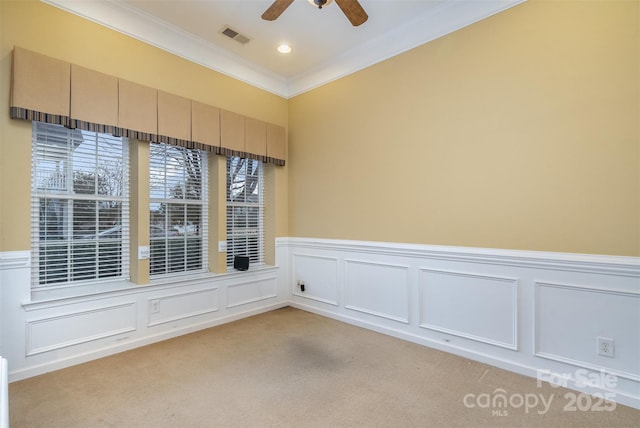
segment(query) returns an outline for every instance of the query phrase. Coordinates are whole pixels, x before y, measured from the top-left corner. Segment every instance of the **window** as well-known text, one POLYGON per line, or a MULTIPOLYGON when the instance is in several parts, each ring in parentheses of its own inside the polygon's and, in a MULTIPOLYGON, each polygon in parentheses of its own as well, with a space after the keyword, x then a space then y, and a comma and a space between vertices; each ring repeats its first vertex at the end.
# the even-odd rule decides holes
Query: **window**
POLYGON ((227 190, 226 194, 227 208, 227 266, 233 266, 234 255, 248 256, 252 264, 259 264, 264 262, 263 214, 264 210, 263 197, 263 166, 261 161, 237 157, 227 157, 227 190))
POLYGON ((122 138, 76 129, 70 129, 57 125, 33 122, 32 161, 32 211, 31 218, 32 240, 32 284, 34 288, 66 285, 108 279, 128 279, 129 252, 128 155, 127 143, 122 138))
POLYGON ((206 152, 160 143, 150 143, 150 275, 153 276, 207 270, 207 205, 206 152))

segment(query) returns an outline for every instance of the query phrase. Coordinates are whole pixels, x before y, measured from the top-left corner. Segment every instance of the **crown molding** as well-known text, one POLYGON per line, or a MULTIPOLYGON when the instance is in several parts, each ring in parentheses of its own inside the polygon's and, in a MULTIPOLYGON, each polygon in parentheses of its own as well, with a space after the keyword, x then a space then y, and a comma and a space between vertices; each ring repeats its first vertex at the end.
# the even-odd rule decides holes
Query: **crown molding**
POLYGON ((437 9, 430 11, 399 27, 315 67, 299 75, 287 78, 243 59, 179 28, 119 1, 41 0, 43 2, 139 40, 205 67, 287 99, 311 90, 407 51, 522 3, 527 0, 453 0, 445 2, 437 9))
POLYGON ((237 55, 228 52, 190 33, 117 0, 105 1, 59 0, 40 0, 43 2, 156 47, 192 62, 264 90, 286 98, 288 94, 288 88, 287 79, 255 64, 249 62, 237 55))
POLYGON ((289 79, 288 97, 293 97, 373 65, 468 26, 526 1, 527 0, 490 0, 484 1, 462 0, 445 1, 437 8, 415 18, 411 21, 391 31, 372 39, 356 48, 317 66, 312 70, 289 79))

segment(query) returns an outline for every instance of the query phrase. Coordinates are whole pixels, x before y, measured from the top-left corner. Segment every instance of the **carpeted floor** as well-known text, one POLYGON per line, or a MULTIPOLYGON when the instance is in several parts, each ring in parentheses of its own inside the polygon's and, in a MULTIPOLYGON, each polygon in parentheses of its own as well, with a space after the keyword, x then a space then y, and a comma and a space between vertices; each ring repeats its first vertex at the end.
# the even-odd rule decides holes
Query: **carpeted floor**
POLYGON ((334 427, 466 427, 489 426, 588 427, 640 427, 640 411, 618 404, 614 411, 566 411, 568 390, 536 385, 536 380, 292 308, 285 308, 163 342, 10 384, 10 422, 12 428, 29 427, 334 427), (501 388, 508 400, 507 405, 491 404, 501 388))

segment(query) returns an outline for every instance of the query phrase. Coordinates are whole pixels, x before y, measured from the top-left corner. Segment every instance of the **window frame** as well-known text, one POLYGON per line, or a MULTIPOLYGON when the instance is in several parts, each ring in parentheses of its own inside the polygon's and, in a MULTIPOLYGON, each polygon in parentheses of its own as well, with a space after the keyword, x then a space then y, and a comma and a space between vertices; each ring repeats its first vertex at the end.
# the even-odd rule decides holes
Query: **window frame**
MULTIPOLYGON (((226 223, 227 249, 226 262, 227 268, 233 268, 235 255, 244 256, 249 256, 250 261, 250 265, 257 266, 265 265, 265 226, 264 222, 265 200, 265 173, 264 162, 258 160, 236 156, 227 156, 226 165, 226 223), (232 201, 230 196, 234 185, 231 181, 231 172, 232 162, 245 162, 244 180, 235 182, 237 186, 241 184, 246 187, 246 168, 249 163, 255 163, 257 170, 257 182, 256 186, 257 194, 257 201, 253 202, 247 201, 245 196, 245 201, 232 201), (235 230, 234 223, 236 216, 232 215, 233 208, 257 208, 257 242, 254 246, 256 251, 251 251, 252 245, 250 242, 251 236, 250 232, 245 230, 246 234, 235 230), (237 240, 244 240, 244 245, 240 246, 245 251, 240 255, 235 250, 237 240)), ((245 218, 245 222, 250 222, 248 213, 245 218)))
POLYGON ((164 278, 196 274, 208 272, 208 206, 209 200, 208 177, 208 155, 205 151, 159 142, 150 142, 149 158, 150 177, 149 186, 150 250, 149 279, 154 280, 164 278), (166 193, 172 191, 167 188, 167 154, 168 150, 179 152, 189 151, 197 153, 199 158, 199 189, 200 199, 188 198, 186 190, 182 198, 170 198, 166 193), (164 223, 160 226, 166 231, 164 236, 153 235, 153 228, 159 226, 154 224, 152 208, 153 204, 166 204, 166 206, 182 206, 185 210, 185 221, 181 228, 175 229, 171 226, 169 219, 169 209, 165 213, 164 223), (162 187, 163 197, 153 197, 154 187, 153 179, 154 157, 154 148, 159 149, 165 154, 163 158, 164 166, 164 178, 162 187), (189 225, 187 219, 189 207, 198 207, 200 224, 196 229, 198 238, 189 238, 189 225), (182 242, 186 249, 182 265, 184 269, 177 269, 177 264, 170 259, 171 245, 177 246, 178 242, 182 242), (196 269, 189 268, 189 243, 198 239, 200 240, 198 247, 200 264, 196 269), (164 241, 164 261, 158 262, 165 267, 161 269, 154 268, 154 248, 160 241, 164 241))
POLYGON ((130 196, 129 183, 129 143, 127 139, 91 131, 65 128, 64 126, 32 121, 31 211, 30 220, 31 242, 31 290, 36 291, 75 287, 99 283, 129 280, 129 225, 130 196), (48 225, 46 201, 55 201, 54 208, 64 213, 61 223, 54 226, 55 232, 48 233, 48 227, 42 232, 43 208, 45 212, 44 224, 48 225), (109 227, 108 203, 118 208, 118 215, 110 217, 117 222, 109 227), (77 174, 89 182, 93 181, 93 192, 89 192, 85 182, 83 187, 77 181, 77 174), (85 141, 90 144, 82 150, 91 149, 95 164, 89 154, 75 153, 85 141), (91 203, 95 203, 95 220, 86 221, 91 203), (119 153, 119 168, 102 169, 112 165, 114 153, 119 153), (101 176, 108 189, 110 184, 117 188, 110 193, 101 187, 101 176), (46 168, 55 163, 57 171, 53 173, 46 168), (60 248, 64 257, 55 254, 55 246, 60 248), (45 180, 55 180, 51 186, 43 186, 45 180), (81 225, 93 224, 93 228, 85 230, 81 225), (101 209, 106 209, 105 216, 101 216, 101 209), (115 149, 110 145, 114 143, 120 147, 115 149), (93 264, 90 258, 93 250, 93 264))

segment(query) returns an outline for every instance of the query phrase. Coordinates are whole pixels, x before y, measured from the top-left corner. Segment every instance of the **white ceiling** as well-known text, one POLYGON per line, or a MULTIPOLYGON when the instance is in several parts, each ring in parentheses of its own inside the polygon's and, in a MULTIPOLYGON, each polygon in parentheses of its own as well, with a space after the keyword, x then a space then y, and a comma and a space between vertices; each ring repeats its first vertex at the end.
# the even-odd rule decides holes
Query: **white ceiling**
POLYGON ((294 96, 430 41, 520 3, 525 0, 359 0, 370 18, 359 27, 353 27, 334 1, 320 10, 313 7, 305 0, 297 0, 275 21, 262 21, 261 16, 274 0, 41 0, 48 3, 153 45, 194 62, 286 98, 294 96), (221 34, 226 25, 252 40, 244 45, 221 34), (292 46, 292 52, 284 55, 276 51, 277 46, 284 41, 292 46))

